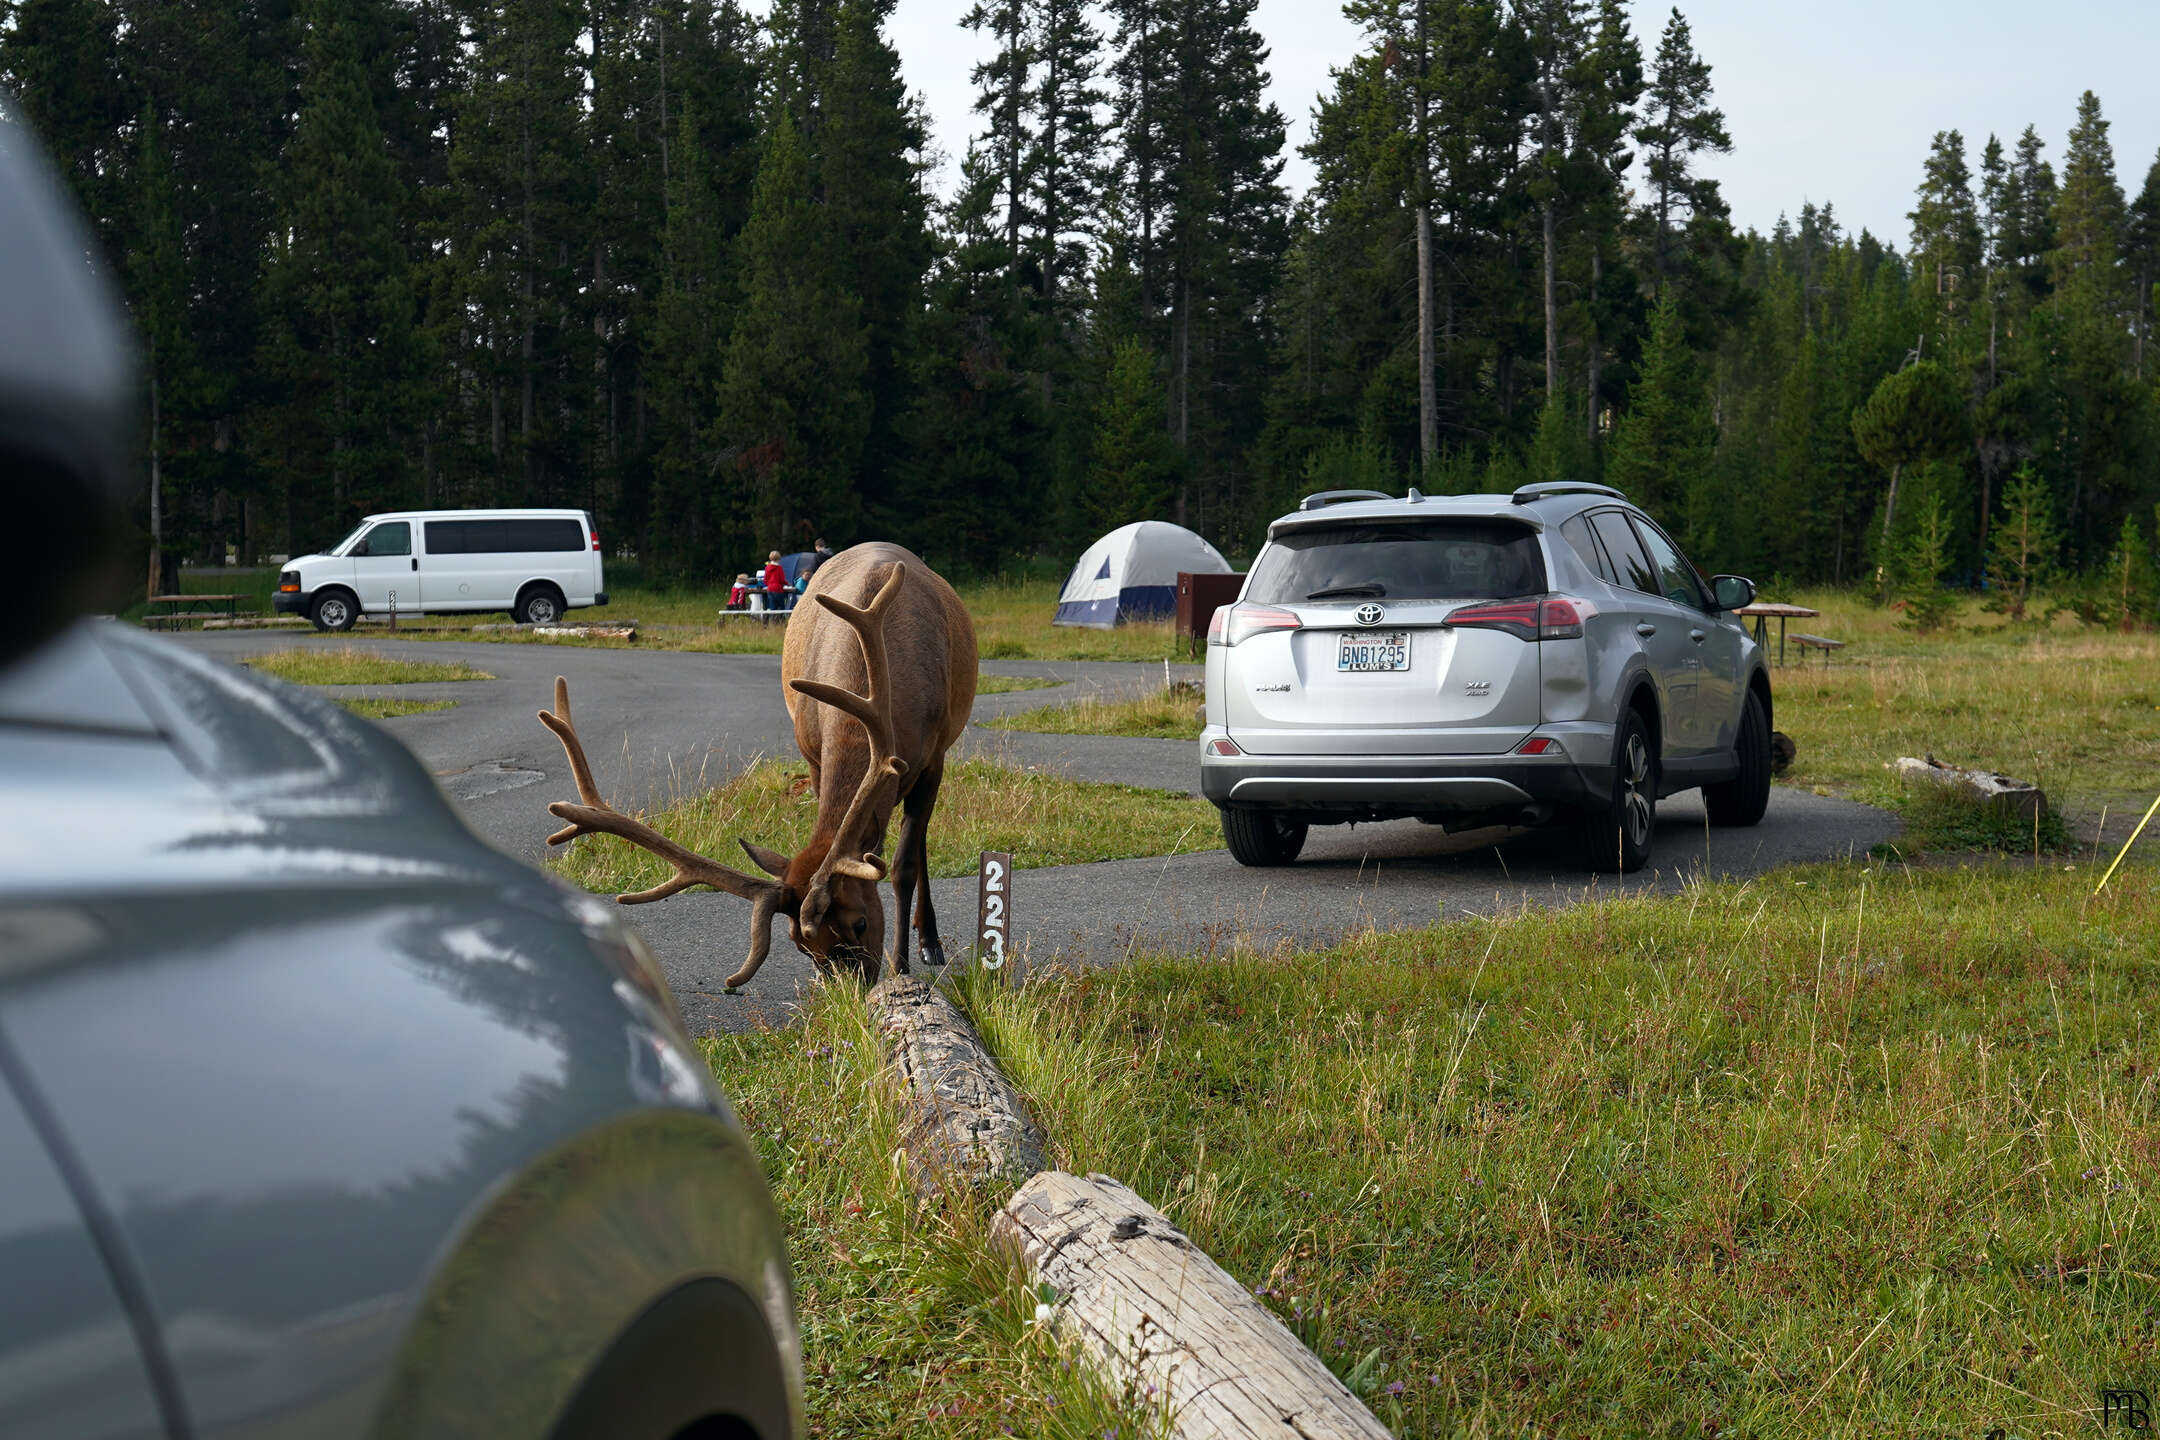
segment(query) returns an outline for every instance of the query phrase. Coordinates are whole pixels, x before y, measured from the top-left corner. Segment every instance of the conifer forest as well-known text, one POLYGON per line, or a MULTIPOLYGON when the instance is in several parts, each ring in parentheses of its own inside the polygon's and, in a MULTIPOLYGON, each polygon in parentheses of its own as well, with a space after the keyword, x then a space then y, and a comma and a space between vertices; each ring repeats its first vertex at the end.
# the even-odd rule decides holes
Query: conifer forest
POLYGON ((1093 534, 1135 518, 1177 519, 1242 559, 1301 493, 1328 488, 1504 489, 1534 479, 1602 479, 1647 505, 1704 567, 1799 583, 1983 585, 2015 607, 2041 586, 2109 615, 2150 620, 2160 481, 2160 346, 2150 338, 2160 264, 2160 170, 2114 154, 2100 97, 2084 94, 2068 135, 1939 133, 1913 165, 1909 234, 1851 233, 1831 205, 1798 205, 1767 234, 1736 228, 1706 163, 1732 149, 1712 74, 1678 9, 1638 34, 1621 0, 1346 0, 1363 38, 1313 102, 1308 193, 1285 189, 1286 118, 1262 97, 1270 59, 1248 0, 977 0, 960 21, 989 46, 950 196, 933 187, 926 121, 884 28, 893 0, 779 0, 755 14, 728 0, 3 0, 0 85, 55 158, 132 309, 144 357, 143 535, 173 557, 252 560, 331 544, 363 513, 408 505, 564 504, 592 510, 610 547, 658 578, 707 583, 771 549, 891 537, 959 576, 1063 564, 1093 534))

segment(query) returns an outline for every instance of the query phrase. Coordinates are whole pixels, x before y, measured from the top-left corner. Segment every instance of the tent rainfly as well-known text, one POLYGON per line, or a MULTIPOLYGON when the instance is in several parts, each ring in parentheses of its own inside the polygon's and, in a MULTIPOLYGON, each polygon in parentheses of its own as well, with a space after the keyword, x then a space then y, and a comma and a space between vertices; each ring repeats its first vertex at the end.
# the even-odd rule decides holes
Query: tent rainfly
POLYGON ((1232 573, 1232 568, 1214 547, 1190 530, 1168 522, 1144 521, 1122 526, 1101 537, 1082 554, 1061 592, 1053 624, 1107 629, 1132 620, 1167 618, 1175 614, 1177 573, 1232 573))

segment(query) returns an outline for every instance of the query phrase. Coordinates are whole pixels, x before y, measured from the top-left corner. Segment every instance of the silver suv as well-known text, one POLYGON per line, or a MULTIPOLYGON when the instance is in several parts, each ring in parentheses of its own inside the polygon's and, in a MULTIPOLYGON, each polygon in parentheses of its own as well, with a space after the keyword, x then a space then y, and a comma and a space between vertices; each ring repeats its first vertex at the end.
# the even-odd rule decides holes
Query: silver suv
POLYGON ((1762 651, 1731 611, 1753 601, 1753 583, 1725 574, 1706 582, 1659 527, 1615 489, 1549 482, 1502 495, 1397 498, 1373 491, 1321 492, 1273 523, 1237 602, 1216 612, 1208 640, 1202 792, 1219 807, 1228 849, 1245 866, 1287 865, 1298 856, 1311 825, 1412 817, 1453 830, 1567 820, 1576 827, 1588 865, 1599 871, 1636 871, 1650 858, 1657 799, 1699 786, 1712 824, 1753 825, 1765 814, 1770 784, 1772 696, 1762 651))

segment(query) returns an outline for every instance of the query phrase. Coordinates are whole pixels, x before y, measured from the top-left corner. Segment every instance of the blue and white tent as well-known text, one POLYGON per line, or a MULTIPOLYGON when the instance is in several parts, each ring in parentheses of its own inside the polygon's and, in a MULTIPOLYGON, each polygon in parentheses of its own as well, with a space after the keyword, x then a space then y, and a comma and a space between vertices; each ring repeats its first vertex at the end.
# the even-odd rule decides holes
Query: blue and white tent
POLYGON ((1169 618, 1175 614, 1177 573, 1231 573, 1232 568, 1215 548, 1198 535, 1178 525, 1156 520, 1127 524, 1101 537, 1083 553, 1063 588, 1053 624, 1107 629, 1132 620, 1169 618))

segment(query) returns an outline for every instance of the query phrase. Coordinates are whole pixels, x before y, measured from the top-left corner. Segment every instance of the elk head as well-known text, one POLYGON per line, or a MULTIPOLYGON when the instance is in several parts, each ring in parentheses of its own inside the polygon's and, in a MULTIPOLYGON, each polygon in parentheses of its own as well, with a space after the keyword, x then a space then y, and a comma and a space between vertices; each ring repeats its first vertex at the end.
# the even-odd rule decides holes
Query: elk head
MULTIPOLYGON (((885 863, 869 846, 890 812, 892 787, 909 769, 893 751, 892 699, 882 619, 902 584, 905 571, 896 565, 871 604, 860 608, 821 593, 815 600, 855 629, 861 641, 868 683, 862 695, 825 681, 793 680, 793 689, 856 717, 869 739, 862 777, 827 842, 816 841, 791 858, 743 839, 739 843, 765 876, 747 874, 679 845, 650 826, 615 809, 599 794, 571 716, 566 679, 556 677, 555 708, 537 716, 561 741, 572 770, 580 801, 550 803, 549 812, 569 823, 547 838, 551 846, 596 832, 618 836, 667 860, 676 873, 657 887, 616 896, 625 905, 650 903, 702 884, 752 901, 751 949, 743 965, 726 982, 731 990, 750 981, 768 957, 773 919, 785 915, 793 942, 823 970, 847 968, 874 982, 881 964, 885 916, 878 886, 888 873, 885 863)), ((821 796, 820 834, 827 801, 821 796)))

